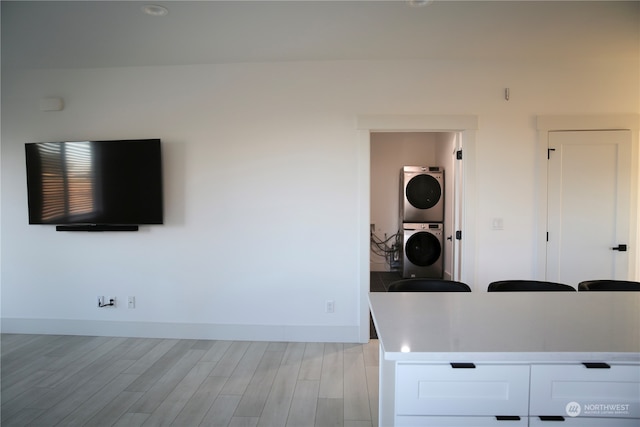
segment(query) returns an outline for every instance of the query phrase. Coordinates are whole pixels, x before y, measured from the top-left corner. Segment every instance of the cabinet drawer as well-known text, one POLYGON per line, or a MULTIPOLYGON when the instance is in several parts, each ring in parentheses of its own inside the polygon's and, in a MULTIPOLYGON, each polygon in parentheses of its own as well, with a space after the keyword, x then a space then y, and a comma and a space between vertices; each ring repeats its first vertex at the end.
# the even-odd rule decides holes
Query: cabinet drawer
POLYGON ((530 417, 529 423, 529 427, 568 427, 572 426, 579 427, 638 427, 638 419, 609 418, 594 418, 574 417, 576 418, 564 417, 563 422, 551 421, 546 421, 542 420, 538 417, 530 417))
POLYGON ((528 417, 520 417, 520 419, 504 419, 500 420, 495 417, 484 417, 452 416, 448 417, 440 416, 401 416, 396 418, 395 427, 528 427, 528 417))
POLYGON ((617 418, 640 418, 640 365, 619 365, 611 364, 609 368, 589 368, 582 364, 570 365, 531 365, 531 400, 530 415, 568 415, 568 411, 579 411, 577 418, 594 417, 617 418), (572 408, 567 407, 572 403, 572 408))
POLYGON ((475 368, 454 368, 450 364, 434 365, 411 364, 398 363, 396 373, 396 415, 447 415, 470 416, 527 416, 529 400, 529 365, 475 365, 475 368))

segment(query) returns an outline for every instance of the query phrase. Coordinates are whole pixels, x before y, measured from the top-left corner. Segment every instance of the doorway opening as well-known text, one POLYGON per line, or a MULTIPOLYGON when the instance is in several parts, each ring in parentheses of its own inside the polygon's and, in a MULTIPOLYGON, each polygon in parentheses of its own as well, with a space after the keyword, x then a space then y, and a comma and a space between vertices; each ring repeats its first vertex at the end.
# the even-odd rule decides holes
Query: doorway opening
POLYGON ((454 194, 461 190, 457 169, 462 160, 455 157, 460 148, 460 132, 370 132, 370 217, 371 221, 370 290, 374 292, 385 292, 392 281, 412 277, 423 277, 453 279, 458 276, 455 248, 456 210, 460 206, 454 194), (413 206, 420 207, 415 214, 407 212, 413 206))
MULTIPOLYGON (((475 223, 471 220, 475 213, 475 135, 477 128, 477 116, 439 115, 419 115, 397 116, 375 115, 357 117, 357 127, 360 132, 359 174, 360 184, 359 214, 360 220, 360 263, 359 267, 360 285, 360 342, 367 342, 370 337, 370 317, 368 297, 371 286, 371 249, 370 245, 372 228, 371 213, 372 207, 371 203, 373 187, 371 171, 372 136, 391 133, 402 134, 414 133, 420 136, 435 136, 447 138, 443 135, 455 136, 456 151, 460 151, 461 160, 455 167, 452 192, 453 212, 453 231, 451 243, 453 247, 451 258, 453 263, 450 273, 451 278, 469 284, 473 289, 473 280, 475 273, 475 223)), ((397 187, 394 196, 399 199, 397 187)), ((395 174, 400 174, 398 169, 395 174)))

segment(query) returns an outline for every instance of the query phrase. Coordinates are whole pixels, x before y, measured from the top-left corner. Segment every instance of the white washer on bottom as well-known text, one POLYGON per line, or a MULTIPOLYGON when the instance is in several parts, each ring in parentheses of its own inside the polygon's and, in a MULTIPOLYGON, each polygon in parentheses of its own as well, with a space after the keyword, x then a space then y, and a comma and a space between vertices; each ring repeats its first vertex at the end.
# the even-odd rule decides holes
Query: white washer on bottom
POLYGON ((442 278, 444 265, 443 254, 443 223, 405 223, 403 226, 403 264, 402 269, 403 271, 402 278, 442 278))

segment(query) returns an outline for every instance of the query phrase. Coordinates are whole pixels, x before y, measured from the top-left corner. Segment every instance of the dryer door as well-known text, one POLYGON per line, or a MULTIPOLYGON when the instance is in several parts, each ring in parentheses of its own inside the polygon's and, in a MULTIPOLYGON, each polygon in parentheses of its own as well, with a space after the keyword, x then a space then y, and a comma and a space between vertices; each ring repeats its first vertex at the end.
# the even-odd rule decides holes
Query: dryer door
POLYGON ((410 179, 406 187, 406 197, 408 202, 414 207, 418 209, 429 209, 434 207, 440 200, 442 193, 440 182, 431 175, 421 174, 422 175, 417 175, 410 179))

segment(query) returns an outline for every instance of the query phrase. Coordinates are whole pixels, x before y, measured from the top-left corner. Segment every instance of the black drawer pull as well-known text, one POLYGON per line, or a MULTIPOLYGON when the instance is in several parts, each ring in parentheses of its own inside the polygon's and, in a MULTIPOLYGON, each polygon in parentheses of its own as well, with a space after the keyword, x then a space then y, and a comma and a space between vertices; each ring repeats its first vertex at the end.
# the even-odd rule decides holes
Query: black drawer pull
POLYGON ((504 416, 496 416, 496 420, 503 421, 517 421, 521 420, 520 416, 508 416, 502 415, 504 416))
POLYGON ((450 364, 452 368, 457 369, 472 369, 476 368, 476 367, 474 363, 462 362, 451 362, 450 364))
POLYGON ((608 364, 603 362, 584 362, 582 363, 586 368, 591 369, 609 369, 612 367, 608 364))
POLYGON ((565 421, 565 418, 562 416, 539 416, 539 419, 542 421, 565 421))

